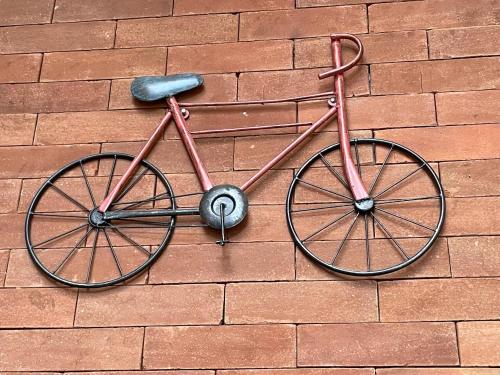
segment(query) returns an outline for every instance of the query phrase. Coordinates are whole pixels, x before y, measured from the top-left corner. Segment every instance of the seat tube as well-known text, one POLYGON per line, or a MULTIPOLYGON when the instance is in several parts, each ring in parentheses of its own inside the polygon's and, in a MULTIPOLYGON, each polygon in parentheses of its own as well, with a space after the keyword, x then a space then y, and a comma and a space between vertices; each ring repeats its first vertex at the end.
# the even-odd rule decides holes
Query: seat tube
POLYGON ((213 186, 206 169, 196 149, 196 146, 193 138, 187 127, 187 123, 183 115, 175 98, 169 96, 166 100, 172 114, 181 139, 187 151, 203 190, 206 191, 210 190, 213 186))
MULTIPOLYGON (((351 151, 346 110, 345 95, 345 88, 344 73, 339 73, 334 76, 334 90, 336 95, 338 128, 342 158, 344 174, 352 194, 356 201, 370 198, 359 174, 352 158, 351 151)), ((334 68, 342 67, 342 52, 341 41, 338 39, 332 39, 332 53, 334 68)))

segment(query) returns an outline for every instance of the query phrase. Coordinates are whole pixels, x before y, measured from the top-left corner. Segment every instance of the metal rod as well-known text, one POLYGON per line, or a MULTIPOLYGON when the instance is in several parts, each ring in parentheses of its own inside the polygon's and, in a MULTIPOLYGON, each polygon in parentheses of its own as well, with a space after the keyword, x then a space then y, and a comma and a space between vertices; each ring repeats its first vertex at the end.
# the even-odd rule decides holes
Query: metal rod
POLYGON ((127 218, 144 217, 151 217, 174 216, 182 216, 199 215, 199 208, 179 208, 177 209, 167 209, 145 210, 139 210, 129 211, 125 210, 121 211, 117 211, 105 212, 103 216, 103 220, 115 220, 127 218))
POLYGON ((221 133, 236 132, 240 131, 263 130, 268 129, 283 128, 303 126, 308 126, 312 125, 312 122, 303 122, 301 123, 280 124, 272 125, 266 125, 247 127, 231 128, 219 129, 209 130, 191 131, 191 135, 214 134, 221 133))

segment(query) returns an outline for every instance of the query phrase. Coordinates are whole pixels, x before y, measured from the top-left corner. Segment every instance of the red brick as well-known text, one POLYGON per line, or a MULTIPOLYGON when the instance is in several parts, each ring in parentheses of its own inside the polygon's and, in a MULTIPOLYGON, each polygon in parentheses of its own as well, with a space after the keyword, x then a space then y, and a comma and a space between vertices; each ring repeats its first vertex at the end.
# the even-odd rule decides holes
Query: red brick
POLYGON ((436 59, 472 56, 483 56, 500 54, 499 44, 495 42, 500 38, 500 25, 485 26, 470 28, 459 28, 453 29, 431 30, 428 33, 430 58, 436 59))
MULTIPOLYGON (((439 239, 422 259, 411 265, 399 271, 378 277, 380 279, 418 278, 439 277, 450 277, 450 268, 448 251, 445 239, 439 239)), ((339 275, 328 271, 321 267, 304 255, 301 251, 297 249, 296 271, 298 280, 338 280, 342 278, 339 275)), ((340 242, 330 242, 331 246, 327 246, 317 250, 318 256, 331 256, 332 252, 332 246, 338 246, 340 242)), ((366 261, 364 255, 359 252, 351 255, 356 256, 360 259, 352 260, 353 263, 360 264, 366 261)), ((385 256, 385 252, 372 253, 372 257, 381 258, 385 256)), ((372 259, 372 264, 383 264, 386 259, 372 259)), ((401 239, 397 241, 405 247, 405 242, 411 242, 414 240, 406 239, 401 239)), ((358 246, 363 246, 364 244, 359 242, 358 246)))
POLYGON ((20 193, 21 185, 21 180, 10 179, 6 180, 0 180, 0 213, 16 212, 18 203, 18 198, 20 193))
POLYGON ((101 51, 82 51, 51 53, 45 54, 40 81, 83 80, 134 77, 144 75, 163 75, 165 70, 165 65, 167 53, 166 48, 151 48, 139 49, 117 49, 101 51))
POLYGON ((454 323, 363 323, 359 324, 309 325, 298 326, 298 366, 396 366, 400 365, 409 366, 423 365, 427 366, 458 365, 458 355, 454 323))
POLYGON ((62 82, 44 83, 8 84, 0 85, 0 95, 9 99, 0 103, 0 113, 19 113, 56 112, 86 110, 95 110, 106 109, 109 94, 110 86, 109 82, 102 81, 98 82, 62 82))
MULTIPOLYGON (((233 74, 211 74, 203 76, 204 82, 202 87, 182 94, 180 95, 180 99, 184 102, 202 102, 225 101, 235 101, 237 96, 237 77, 233 74)), ((130 91, 131 79, 122 79, 118 80, 113 80, 111 85, 110 108, 114 109, 143 108, 148 107, 166 107, 166 103, 162 101, 152 103, 150 102, 142 102, 133 98, 130 91)), ((197 112, 198 108, 193 111, 197 112)))
POLYGON ((500 157, 499 149, 497 146, 500 139, 500 127, 497 125, 466 126, 440 127, 405 129, 395 129, 376 131, 375 133, 376 137, 393 141, 408 146, 428 161, 441 160, 455 160, 496 158, 500 157), (466 142, 465 140, 474 139, 474 142, 466 142))
POLYGON ((490 160, 475 160, 459 162, 446 162, 440 164, 440 175, 446 195, 453 197, 462 197, 477 196, 498 195, 498 187, 500 184, 500 175, 494 172, 500 169, 500 159, 492 159, 490 160))
POLYGON ((264 243, 254 242, 250 243, 238 243, 226 248, 222 248, 213 243, 202 245, 170 245, 166 251, 150 269, 149 284, 166 283, 199 282, 259 281, 293 280, 294 276, 294 252, 292 244, 276 242, 264 243), (230 247, 230 254, 226 251, 230 247))
POLYGON ((225 14, 223 15, 206 15, 183 17, 174 17, 118 21, 116 43, 116 47, 170 46, 177 45, 198 44, 228 42, 232 42, 237 41, 238 33, 238 16, 225 14))
POLYGON ((500 121, 500 90, 489 90, 485 91, 475 91, 451 93, 442 93, 436 94, 436 100, 437 116, 439 125, 471 124, 497 122, 500 121))
MULTIPOLYGON (((350 129, 371 129, 397 127, 409 127, 433 125, 436 123, 434 105, 434 99, 432 94, 421 94, 419 95, 397 95, 362 97, 351 98, 347 100, 348 120, 350 129)), ((299 103, 299 121, 314 121, 327 111, 324 103, 317 102, 299 103)))
POLYGON ((46 289, 9 289, 0 289, 0 300, 2 304, 2 318, 0 322, 0 328, 56 327, 72 327, 77 297, 77 290, 52 288, 46 289))
POLYGON ((300 9, 276 11, 243 13, 240 17, 240 32, 239 36, 240 40, 285 39, 328 35, 334 32, 339 32, 362 33, 367 31, 366 10, 364 6, 357 6, 353 6, 319 9, 300 9))
POLYGON ((36 119, 36 115, 26 114, 5 114, 0 116, 0 133, 2 136, 0 143, 2 146, 7 145, 31 145, 32 143, 35 129, 36 119))
POLYGON ((446 235, 452 235, 456 236, 463 235, 484 235, 499 234, 500 224, 500 197, 478 197, 476 198, 451 198, 447 199, 447 216, 443 230, 446 235), (468 214, 464 215, 465 211, 468 214))
POLYGON ((493 237, 483 236, 479 237, 448 238, 450 253, 451 270, 454 277, 481 277, 500 276, 500 252, 497 251, 500 245, 500 237, 493 237))
POLYGON ((96 145, 71 145, 67 146, 36 146, 14 147, 4 147, 0 148, 0 158, 2 161, 2 169, 0 172, 0 178, 44 177, 48 176, 67 163, 71 161, 89 154, 98 152, 100 146, 96 145))
POLYGON ((206 0, 202 1, 194 0, 179 0, 175 2, 174 14, 177 15, 196 14, 219 13, 228 13, 243 12, 261 10, 269 10, 290 9, 294 8, 294 0, 206 0))
POLYGON ((427 29, 475 26, 479 26, 493 24, 497 22, 495 13, 498 6, 496 0, 479 0, 473 3, 467 0, 443 0, 437 1, 426 0, 422 1, 389 3, 383 4, 376 4, 369 7, 369 11, 370 31, 376 32, 421 29, 427 29))
POLYGON ((457 327, 458 337, 460 349, 460 358, 462 366, 498 366, 500 363, 500 352, 498 349, 500 341, 500 322, 458 322, 457 327))
POLYGON ((5 27, 0 29, 0 40, 2 40, 2 45, 0 45, 0 53, 15 53, 38 52, 60 51, 77 50, 100 49, 112 48, 114 39, 115 29, 115 22, 111 21, 103 21, 101 22, 69 23, 59 24, 36 25, 5 27))
POLYGON ((112 326, 165 325, 217 324, 221 321, 224 296, 224 286, 212 284, 200 285, 191 285, 153 286, 131 286, 97 294, 93 293, 80 293, 76 312, 75 325, 91 327, 112 326))
POLYGON ((23 237, 24 229, 24 215, 11 213, 9 214, 0 214, 0 227, 9 229, 2 231, 2 235, 0 237, 0 249, 17 248, 21 248, 25 246, 24 235, 23 237))
POLYGON ((373 94, 395 94, 450 91, 496 89, 500 87, 500 81, 498 77, 500 73, 500 58, 489 58, 461 59, 407 63, 377 64, 371 66, 371 86, 373 94))
POLYGON ((38 330, 6 330, 0 331, 0 350, 3 354, 0 360, 0 369, 4 371, 47 371, 52 370, 59 371, 103 369, 101 370, 140 369, 143 328, 111 328, 109 329, 76 329, 72 330, 64 329, 38 330))
POLYGON ((500 301, 497 292, 500 286, 500 280, 492 279, 451 279, 447 280, 414 280, 387 282, 379 283, 380 317, 381 321, 428 321, 498 319, 500 314, 498 308, 500 301))
POLYGON ((394 369, 377 369, 377 374, 382 375, 495 375, 497 371, 496 369, 476 368, 416 368, 412 369, 406 368, 396 368, 394 369))
POLYGON ((383 2, 387 2, 400 1, 398 0, 297 0, 297 7, 310 7, 333 6, 342 5, 357 4, 361 4, 370 3, 368 4, 383 2))
POLYGON ((13 25, 33 24, 40 23, 49 23, 51 20, 52 10, 54 6, 54 0, 6 0, 2 2, 2 12, 0 16, 0 26, 13 25))
POLYGON ((144 369, 168 368, 241 368, 264 367, 268 368, 279 367, 290 367, 295 365, 295 327, 291 325, 275 325, 247 326, 242 325, 238 326, 174 327, 156 328, 147 328, 144 347, 144 369))
POLYGON ((378 320, 377 299, 377 290, 375 282, 347 282, 299 282, 277 283, 246 283, 230 284, 226 285, 225 310, 225 322, 229 324, 284 323, 330 323, 369 322, 378 320))
POLYGON ((265 370, 224 370, 218 371, 218 375, 374 375, 376 370, 367 368, 363 369, 333 368, 325 368, 313 369, 302 368, 298 369, 287 369, 265 370))
POLYGON ((0 287, 3 287, 6 275, 8 263, 9 263, 9 259, 10 251, 4 250, 5 251, 0 251, 0 287))
POLYGON ((276 70, 292 68, 292 41, 268 41, 246 42, 215 44, 200 46, 191 46, 173 47, 169 49, 167 69, 168 74, 183 72, 210 73, 218 73, 248 71, 259 70, 276 70))
POLYGON ((32 82, 36 82, 38 79, 42 58, 42 54, 27 54, 25 55, 4 55, 0 56, 0 83, 32 82))
MULTIPOLYGON (((413 31, 393 32, 374 34, 366 34, 358 35, 364 46, 364 52, 361 63, 375 63, 404 61, 423 60, 427 59, 427 43, 425 31, 419 30, 413 31)), ((294 60, 296 68, 319 67, 331 67, 332 63, 331 42, 330 38, 308 38, 295 40, 295 51, 294 60)), ((343 51, 343 57, 346 62, 354 58, 356 50, 347 47, 351 44, 345 43, 343 51)))
POLYGON ((39 115, 37 130, 35 140, 35 144, 63 144, 80 143, 134 141, 147 140, 151 135, 163 116, 164 110, 161 109, 157 110, 135 110, 113 111, 85 112, 56 113, 39 115))
POLYGON ((71 0, 58 0, 57 5, 54 10, 54 22, 66 22, 115 19, 164 16, 168 16, 172 14, 172 0, 148 0, 144 1, 138 0, 84 0, 76 2, 71 0))
MULTIPOLYGON (((103 371, 93 372, 85 372, 86 375, 215 375, 215 371, 209 370, 174 370, 170 371, 113 371, 107 372, 103 371)), ((68 375, 84 375, 79 372, 72 373, 74 372, 69 372, 68 375)))
MULTIPOLYGON (((332 90, 332 82, 329 80, 318 80, 318 74, 322 71, 318 69, 296 70, 265 72, 242 73, 239 78, 238 85, 238 100, 247 100, 275 99, 313 94, 330 91, 332 90)), ((368 82, 368 71, 366 66, 360 66, 347 74, 346 83, 347 95, 366 95, 369 93, 368 82)))

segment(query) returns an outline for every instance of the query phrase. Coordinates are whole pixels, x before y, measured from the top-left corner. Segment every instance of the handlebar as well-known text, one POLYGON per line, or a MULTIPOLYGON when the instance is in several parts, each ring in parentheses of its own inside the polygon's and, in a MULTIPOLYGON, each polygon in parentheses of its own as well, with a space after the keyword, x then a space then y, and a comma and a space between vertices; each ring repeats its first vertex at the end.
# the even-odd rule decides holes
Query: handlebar
POLYGON ((355 58, 350 62, 339 67, 326 72, 322 73, 318 75, 319 79, 327 78, 344 72, 350 69, 358 63, 361 58, 363 54, 364 49, 362 44, 359 38, 351 34, 332 34, 331 37, 332 42, 335 41, 345 39, 349 40, 355 43, 358 48, 358 52, 355 58))

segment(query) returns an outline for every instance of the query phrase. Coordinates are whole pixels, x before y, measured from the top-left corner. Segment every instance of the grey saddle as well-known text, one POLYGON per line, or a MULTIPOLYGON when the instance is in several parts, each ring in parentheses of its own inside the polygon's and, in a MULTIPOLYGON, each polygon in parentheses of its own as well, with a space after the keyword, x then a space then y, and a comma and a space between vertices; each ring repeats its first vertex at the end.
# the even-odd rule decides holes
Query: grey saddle
POLYGON ((174 96, 175 95, 198 87, 203 84, 203 79, 201 75, 190 73, 180 74, 162 76, 148 76, 135 78, 131 85, 131 92, 134 97, 139 100, 148 102, 174 96))

